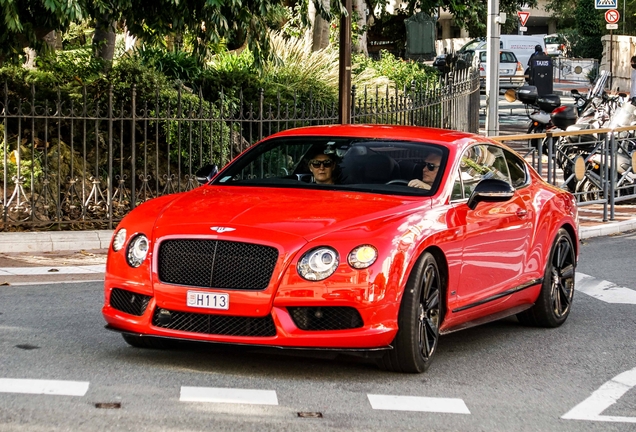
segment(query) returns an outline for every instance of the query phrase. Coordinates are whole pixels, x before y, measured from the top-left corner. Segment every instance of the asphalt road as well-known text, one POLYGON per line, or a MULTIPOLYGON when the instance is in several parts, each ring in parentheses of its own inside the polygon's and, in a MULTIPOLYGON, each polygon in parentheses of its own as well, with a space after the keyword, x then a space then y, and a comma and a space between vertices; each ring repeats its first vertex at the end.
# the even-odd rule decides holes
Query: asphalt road
POLYGON ((418 376, 382 372, 370 361, 357 358, 191 344, 164 351, 138 349, 127 346, 119 334, 105 330, 100 311, 103 296, 101 283, 95 282, 0 287, 0 431, 96 431, 321 430, 534 431, 636 431, 636 281, 633 270, 636 233, 584 241, 577 271, 583 283, 578 284, 573 310, 565 325, 557 329, 524 328, 512 318, 442 337, 437 358, 427 373, 418 376))

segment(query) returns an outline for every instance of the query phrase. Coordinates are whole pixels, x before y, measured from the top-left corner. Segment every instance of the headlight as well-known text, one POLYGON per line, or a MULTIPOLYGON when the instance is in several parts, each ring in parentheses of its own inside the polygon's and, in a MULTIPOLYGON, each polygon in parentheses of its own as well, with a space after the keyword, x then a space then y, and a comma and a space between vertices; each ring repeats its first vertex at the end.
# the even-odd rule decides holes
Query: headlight
POLYGON ((128 264, 133 267, 139 267, 147 256, 149 245, 148 239, 145 235, 141 234, 133 238, 128 247, 126 256, 128 264))
POLYGON ((351 267, 358 269, 363 269, 368 267, 372 265, 376 260, 378 255, 376 248, 370 245, 362 245, 353 249, 348 256, 348 262, 351 267))
POLYGON ((113 251, 117 252, 118 251, 122 249, 125 243, 126 239, 127 232, 125 228, 123 228, 116 232, 116 233, 113 239, 112 245, 113 251))
POLYGON ((334 249, 326 247, 319 247, 305 253, 298 262, 297 267, 298 274, 305 279, 312 281, 317 281, 325 279, 334 273, 339 264, 339 259, 338 254, 334 249))

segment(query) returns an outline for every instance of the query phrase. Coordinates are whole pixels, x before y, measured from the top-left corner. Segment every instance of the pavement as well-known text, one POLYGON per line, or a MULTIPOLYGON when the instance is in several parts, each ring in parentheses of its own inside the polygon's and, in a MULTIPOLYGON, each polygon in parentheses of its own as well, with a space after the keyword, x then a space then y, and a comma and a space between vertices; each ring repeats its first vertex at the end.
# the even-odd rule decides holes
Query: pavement
MULTIPOLYGON (((93 230, 89 231, 8 232, 0 232, 0 285, 27 285, 45 283, 62 283, 94 281, 103 281, 107 252, 114 230, 93 230)), ((603 205, 590 205, 579 208, 581 239, 619 234, 636 229, 636 204, 618 204, 613 220, 603 220, 603 205)), ((554 92, 563 96, 570 96, 570 90, 576 88, 582 93, 587 92, 589 86, 584 83, 563 81, 554 83, 554 92)))

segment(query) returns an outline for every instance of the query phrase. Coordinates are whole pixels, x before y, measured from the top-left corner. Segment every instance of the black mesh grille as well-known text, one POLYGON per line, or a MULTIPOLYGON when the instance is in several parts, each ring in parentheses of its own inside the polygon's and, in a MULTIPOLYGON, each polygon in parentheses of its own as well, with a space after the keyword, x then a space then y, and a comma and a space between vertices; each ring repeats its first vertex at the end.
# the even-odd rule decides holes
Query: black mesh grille
POLYGON ((114 308, 130 315, 141 316, 145 311, 151 298, 152 297, 117 288, 111 290, 110 301, 110 305, 114 308))
POLYGON ((278 256, 278 250, 273 247, 247 243, 212 240, 196 240, 167 240, 161 243, 159 251, 159 266, 158 270, 159 278, 162 282, 198 287, 255 290, 261 290, 267 287, 271 278, 278 256))
POLYGON ((310 330, 314 331, 327 330, 338 330, 358 328, 363 326, 363 322, 359 313, 355 308, 349 307, 287 307, 288 311, 297 327, 303 330, 310 330))
MULTIPOLYGON (((168 323, 162 324, 159 318, 159 309, 156 309, 153 316, 153 325, 159 327, 168 329, 198 333, 218 335, 243 336, 268 337, 276 335, 276 330, 271 315, 260 318, 203 314, 169 311, 170 319, 168 323)), ((165 322, 167 313, 163 311, 161 321, 165 322)))

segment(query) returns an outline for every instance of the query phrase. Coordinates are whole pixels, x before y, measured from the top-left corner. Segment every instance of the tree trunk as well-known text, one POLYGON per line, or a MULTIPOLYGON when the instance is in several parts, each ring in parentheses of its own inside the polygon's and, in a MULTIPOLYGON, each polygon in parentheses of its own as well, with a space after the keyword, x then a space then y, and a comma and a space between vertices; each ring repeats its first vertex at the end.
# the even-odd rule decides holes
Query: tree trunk
MULTIPOLYGON (((310 0, 308 9, 311 26, 312 47, 312 51, 317 51, 326 48, 329 44, 330 23, 322 18, 316 9, 314 2, 310 0)), ((318 0, 328 12, 330 9, 330 4, 329 0, 318 0)))
POLYGON ((358 29, 365 29, 362 33, 360 33, 357 39, 354 43, 352 48, 353 52, 366 54, 364 55, 368 57, 367 39, 367 33, 366 28, 367 24, 367 15, 366 11, 367 7, 365 1, 366 0, 352 0, 352 8, 355 16, 357 15, 357 21, 358 29))
POLYGON ((92 43, 94 56, 102 61, 102 68, 104 72, 108 72, 112 66, 115 48, 116 35, 115 31, 117 23, 110 20, 109 14, 101 14, 96 19, 96 25, 92 43))

